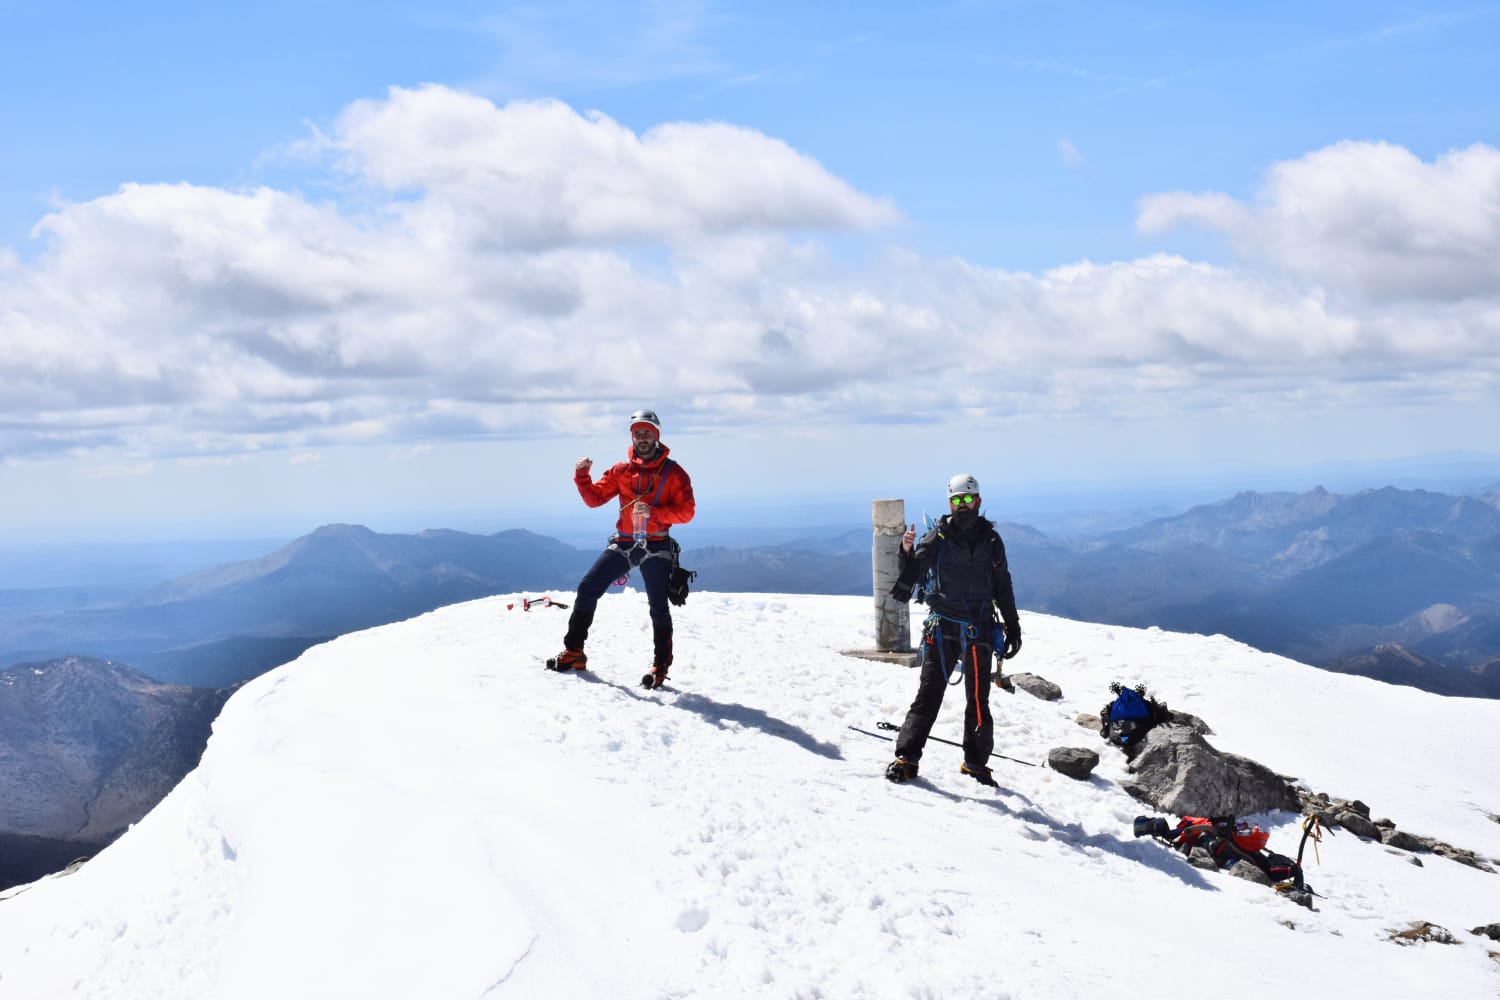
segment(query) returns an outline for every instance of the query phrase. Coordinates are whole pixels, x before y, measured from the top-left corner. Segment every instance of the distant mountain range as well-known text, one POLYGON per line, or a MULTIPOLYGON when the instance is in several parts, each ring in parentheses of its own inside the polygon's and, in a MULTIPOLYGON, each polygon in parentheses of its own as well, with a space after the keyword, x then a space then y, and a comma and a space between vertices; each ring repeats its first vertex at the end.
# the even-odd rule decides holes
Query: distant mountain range
MULTIPOLYGON (((1021 607, 1088 621, 1221 634, 1312 664, 1359 673, 1375 670, 1383 678, 1443 693, 1500 697, 1500 510, 1495 493, 1474 497, 1387 488, 1340 496, 1319 488, 1305 493, 1246 493, 1132 527, 1083 538, 1057 539, 1022 525, 1002 524, 1021 607)), ((337 634, 402 619, 457 601, 522 590, 569 592, 598 553, 519 529, 481 536, 446 530, 394 536, 351 525, 329 525, 263 557, 177 578, 113 605, 32 614, 18 597, 0 616, 0 664, 76 653, 124 661, 160 680, 199 687, 220 687, 244 681, 337 634)), ((871 588, 870 532, 859 530, 747 548, 693 547, 688 527, 683 563, 699 572, 696 588, 717 591, 864 594, 871 588)))
POLYGON ((552 539, 519 530, 485 536, 434 530, 414 535, 381 535, 359 526, 330 524, 259 559, 235 563, 171 580, 117 605, 14 617, 0 629, 0 663, 23 656, 40 659, 74 652, 123 660, 160 680, 215 688, 243 681, 292 658, 311 645, 343 633, 407 618, 448 604, 527 587, 549 588, 573 585, 594 556, 552 539))
POLYGON ((1022 529, 1004 531, 1022 606, 1084 620, 1225 635, 1312 664, 1450 694, 1500 698, 1500 508, 1493 493, 1479 499, 1387 488, 1340 497, 1318 488, 1307 493, 1245 494, 1132 528, 1064 545, 1022 529))

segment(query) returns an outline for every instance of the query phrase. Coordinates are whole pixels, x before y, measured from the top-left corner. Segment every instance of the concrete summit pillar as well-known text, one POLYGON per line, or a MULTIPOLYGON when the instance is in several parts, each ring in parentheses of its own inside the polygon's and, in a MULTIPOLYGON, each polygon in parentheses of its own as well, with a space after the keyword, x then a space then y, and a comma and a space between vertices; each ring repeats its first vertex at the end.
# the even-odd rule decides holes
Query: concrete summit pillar
POLYGON ((872 556, 876 641, 876 649, 883 652, 911 652, 909 609, 907 603, 890 598, 889 593, 899 574, 899 554, 902 536, 906 528, 903 499, 884 499, 872 501, 873 534, 872 556))
POLYGON ((909 609, 907 604, 890 598, 889 592, 899 576, 899 550, 906 525, 903 499, 884 499, 873 501, 872 577, 875 618, 875 648, 868 650, 844 650, 846 655, 897 663, 912 667, 919 661, 911 642, 909 609))

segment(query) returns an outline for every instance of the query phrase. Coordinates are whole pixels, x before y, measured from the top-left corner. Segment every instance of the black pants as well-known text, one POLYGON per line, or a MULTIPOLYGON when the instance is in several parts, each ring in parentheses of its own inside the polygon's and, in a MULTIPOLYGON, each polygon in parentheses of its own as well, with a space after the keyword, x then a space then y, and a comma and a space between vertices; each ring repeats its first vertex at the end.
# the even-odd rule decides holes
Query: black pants
POLYGON ((993 728, 989 705, 993 651, 989 641, 970 640, 965 649, 959 623, 944 620, 937 629, 930 625, 924 630, 923 652, 918 691, 901 728, 896 743, 896 754, 911 763, 918 761, 940 709, 948 683, 948 674, 959 670, 961 657, 966 705, 962 743, 965 762, 972 766, 985 767, 993 749, 993 728))
POLYGON ((653 634, 653 667, 664 667, 672 664, 672 621, 667 593, 673 563, 671 539, 651 540, 644 549, 631 547, 630 539, 621 543, 613 544, 603 552, 579 583, 564 642, 565 649, 582 650, 593 621, 598 601, 614 581, 626 575, 632 567, 638 567, 647 595, 653 634))

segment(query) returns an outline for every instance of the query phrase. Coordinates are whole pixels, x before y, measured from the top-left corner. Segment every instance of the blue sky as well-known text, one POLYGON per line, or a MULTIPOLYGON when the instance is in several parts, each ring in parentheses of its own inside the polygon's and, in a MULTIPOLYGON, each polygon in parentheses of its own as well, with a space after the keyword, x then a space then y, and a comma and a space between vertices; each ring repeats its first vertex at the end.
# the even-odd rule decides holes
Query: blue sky
POLYGON ((1211 480, 1263 487, 1267 470, 1324 466, 1454 450, 1491 453, 1500 415, 1500 83, 1487 65, 1500 39, 1500 4, 1265 4, 1230 13, 1193 4, 585 4, 49 4, 0 0, 0 378, 0 477, 6 538, 291 533, 342 519, 394 530, 445 524, 496 528, 582 512, 568 478, 575 457, 623 454, 625 413, 652 404, 711 511, 778 497, 918 495, 961 469, 979 475, 992 511, 1004 516, 1006 496, 1211 480))

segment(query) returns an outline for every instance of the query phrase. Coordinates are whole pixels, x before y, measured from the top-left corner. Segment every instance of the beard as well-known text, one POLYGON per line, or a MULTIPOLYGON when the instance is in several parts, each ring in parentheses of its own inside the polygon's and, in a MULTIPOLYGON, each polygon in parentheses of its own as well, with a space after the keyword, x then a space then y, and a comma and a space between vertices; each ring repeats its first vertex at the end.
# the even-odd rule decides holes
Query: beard
POLYGON ((634 443, 633 448, 634 454, 641 459, 648 459, 654 456, 659 448, 659 441, 653 441, 648 444, 634 443))

